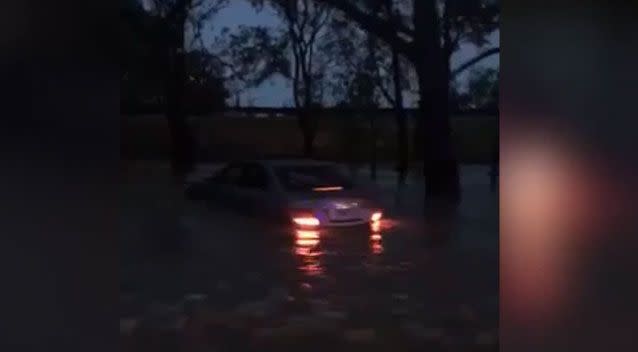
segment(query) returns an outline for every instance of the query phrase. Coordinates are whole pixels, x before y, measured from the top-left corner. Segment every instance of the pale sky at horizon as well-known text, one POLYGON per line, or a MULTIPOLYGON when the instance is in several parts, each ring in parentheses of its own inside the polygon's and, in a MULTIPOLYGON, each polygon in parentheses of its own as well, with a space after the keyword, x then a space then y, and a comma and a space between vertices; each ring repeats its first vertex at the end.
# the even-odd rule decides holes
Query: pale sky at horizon
MULTIPOLYGON (((273 13, 266 8, 259 14, 246 0, 236 0, 214 17, 206 30, 209 34, 204 37, 206 41, 211 41, 224 27, 228 27, 231 31, 241 25, 260 25, 270 27, 279 26, 278 20, 273 13)), ((246 91, 241 98, 242 105, 271 107, 288 106, 292 105, 292 98, 290 85, 285 78, 277 77, 265 82, 259 87, 246 91)), ((486 49, 479 49, 472 45, 465 44, 452 57, 451 63, 452 69, 486 49)), ((496 67, 500 64, 498 54, 485 59, 479 63, 476 67, 496 67)), ((498 46, 500 34, 497 30, 489 39, 492 45, 488 47, 498 46)), ((469 69, 459 76, 459 82, 466 82, 469 69)))

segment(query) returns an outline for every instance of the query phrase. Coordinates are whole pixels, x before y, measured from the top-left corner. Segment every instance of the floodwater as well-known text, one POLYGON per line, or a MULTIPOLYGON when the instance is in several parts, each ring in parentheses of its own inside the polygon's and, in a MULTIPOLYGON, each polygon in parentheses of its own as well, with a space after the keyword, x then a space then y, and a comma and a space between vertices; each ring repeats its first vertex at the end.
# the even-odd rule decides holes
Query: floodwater
MULTIPOLYGON (((494 331, 498 326, 498 213, 496 196, 489 191, 487 168, 469 167, 463 169, 464 202, 449 228, 450 238, 447 244, 434 248, 428 244, 428 228, 420 215, 421 194, 419 185, 407 185, 402 206, 391 210, 390 217, 377 225, 349 229, 301 231, 290 228, 270 228, 255 219, 198 204, 189 204, 183 212, 174 216, 157 216, 141 234, 122 243, 124 257, 121 264, 121 317, 143 316, 152 304, 176 305, 190 295, 205 297, 206 304, 215 311, 251 317, 260 330, 288 323, 307 326, 301 330, 312 330, 308 322, 320 318, 319 326, 337 326, 336 334, 359 330, 362 339, 375 339, 384 334, 436 335, 435 329, 455 329, 457 336, 465 335, 470 327, 475 331, 494 331)), ((388 205, 394 194, 381 180, 382 189, 387 189, 388 205)))

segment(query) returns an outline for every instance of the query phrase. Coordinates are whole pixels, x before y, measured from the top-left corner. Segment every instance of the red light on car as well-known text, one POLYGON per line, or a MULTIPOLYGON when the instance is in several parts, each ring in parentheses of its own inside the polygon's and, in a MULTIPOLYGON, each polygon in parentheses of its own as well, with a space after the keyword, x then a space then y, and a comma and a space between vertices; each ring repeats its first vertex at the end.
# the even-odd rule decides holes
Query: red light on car
POLYGON ((382 239, 382 235, 377 233, 378 234, 372 234, 370 237, 371 240, 374 241, 381 241, 382 239))
POLYGON ((339 191, 343 190, 343 187, 339 186, 330 186, 326 187, 317 187, 313 188, 313 191, 319 192, 332 191, 339 191))
POLYGON ((316 217, 310 216, 298 216, 300 217, 295 217, 292 219, 294 223, 300 226, 315 227, 320 225, 320 221, 316 217))
POLYGON ((381 220, 383 213, 379 211, 377 211, 373 213, 370 218, 372 222, 377 222, 381 220))
POLYGON ((318 239, 319 237, 319 233, 318 231, 306 230, 297 230, 296 233, 297 238, 300 239, 318 239))
POLYGON ((371 230, 373 233, 377 233, 381 231, 381 225, 380 221, 375 221, 371 223, 371 230))

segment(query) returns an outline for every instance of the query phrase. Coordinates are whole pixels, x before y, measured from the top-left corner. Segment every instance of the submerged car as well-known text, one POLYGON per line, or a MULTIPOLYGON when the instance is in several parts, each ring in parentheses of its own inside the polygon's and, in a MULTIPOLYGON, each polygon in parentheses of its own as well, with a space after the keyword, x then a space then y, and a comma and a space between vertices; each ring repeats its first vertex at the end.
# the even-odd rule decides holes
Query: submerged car
POLYGON ((236 162, 230 163, 202 181, 188 185, 186 191, 189 198, 214 202, 225 207, 232 207, 242 212, 276 221, 290 222, 300 228, 312 228, 362 225, 379 221, 384 214, 375 199, 374 189, 361 185, 356 185, 339 164, 320 161, 300 159, 277 160, 263 160, 236 162))

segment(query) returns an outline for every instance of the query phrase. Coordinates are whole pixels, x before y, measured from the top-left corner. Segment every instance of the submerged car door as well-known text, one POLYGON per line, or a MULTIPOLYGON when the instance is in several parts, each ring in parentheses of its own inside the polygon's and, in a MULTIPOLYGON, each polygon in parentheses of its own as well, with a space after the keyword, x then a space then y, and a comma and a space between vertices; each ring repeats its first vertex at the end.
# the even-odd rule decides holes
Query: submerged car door
POLYGON ((236 193, 237 193, 236 189, 242 174, 242 170, 241 165, 232 164, 220 170, 220 171, 205 181, 204 186, 205 199, 209 200, 215 205, 226 208, 227 207, 236 207, 238 204, 236 193))
POLYGON ((255 163, 247 163, 243 165, 241 176, 238 183, 237 192, 237 197, 243 211, 248 214, 253 215, 258 215, 262 212, 266 212, 271 199, 270 190, 271 187, 267 173, 263 166, 255 163))

